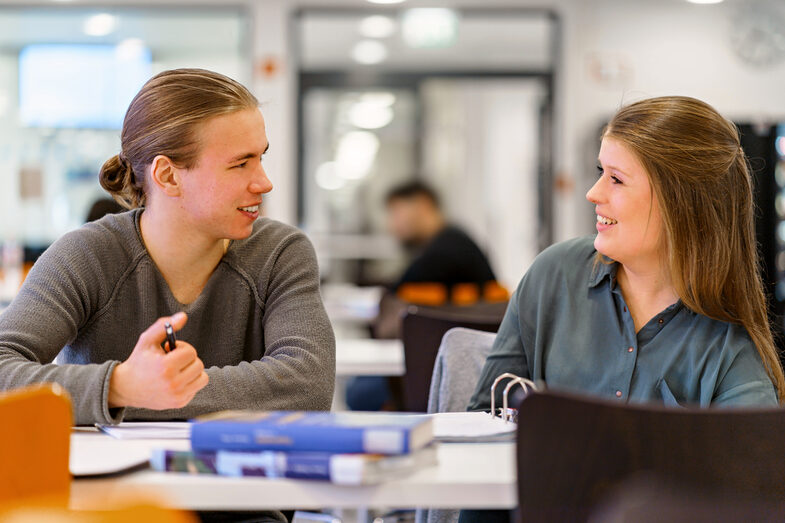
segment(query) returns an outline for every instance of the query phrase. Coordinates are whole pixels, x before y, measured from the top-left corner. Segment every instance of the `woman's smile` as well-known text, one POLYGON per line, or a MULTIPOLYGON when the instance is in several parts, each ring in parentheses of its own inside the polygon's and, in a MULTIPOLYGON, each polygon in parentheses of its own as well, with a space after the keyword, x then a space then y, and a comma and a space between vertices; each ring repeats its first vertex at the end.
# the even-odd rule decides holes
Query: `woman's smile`
POLYGON ((596 227, 599 233, 605 232, 611 228, 618 223, 616 220, 599 214, 597 214, 596 219, 596 227))

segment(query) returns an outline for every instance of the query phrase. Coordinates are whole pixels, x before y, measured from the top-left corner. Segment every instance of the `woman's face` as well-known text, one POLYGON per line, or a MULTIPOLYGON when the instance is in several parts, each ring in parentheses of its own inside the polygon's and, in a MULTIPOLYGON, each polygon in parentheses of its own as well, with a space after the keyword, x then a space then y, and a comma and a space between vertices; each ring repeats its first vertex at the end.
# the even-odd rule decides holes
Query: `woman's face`
POLYGON ((662 232, 662 220, 657 200, 653 195, 648 175, 636 156, 621 143, 610 137, 605 137, 602 142, 599 154, 599 179, 586 195, 587 199, 596 206, 597 221, 596 226, 598 233, 594 243, 596 249, 602 254, 626 266, 644 265, 660 259, 660 239, 662 232))
POLYGON ((269 145, 261 112, 253 108, 211 118, 198 131, 200 151, 195 167, 183 171, 180 177, 181 189, 180 204, 198 228, 216 239, 242 239, 251 235, 253 223, 258 217, 263 194, 270 192, 273 187, 262 166, 262 157, 269 145))

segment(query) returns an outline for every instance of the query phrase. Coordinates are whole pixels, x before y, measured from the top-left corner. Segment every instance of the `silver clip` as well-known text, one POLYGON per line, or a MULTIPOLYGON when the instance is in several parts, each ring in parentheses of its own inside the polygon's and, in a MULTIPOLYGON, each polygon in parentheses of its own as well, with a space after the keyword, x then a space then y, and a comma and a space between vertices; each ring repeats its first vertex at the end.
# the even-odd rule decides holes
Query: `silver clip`
POLYGON ((520 385, 524 392, 525 393, 528 389, 533 391, 537 390, 534 382, 525 378, 518 377, 508 383, 503 392, 503 397, 502 418, 506 424, 509 421, 511 421, 512 415, 508 413, 508 395, 511 389, 516 385, 520 385))
MULTIPOLYGON (((503 373, 496 378, 493 383, 491 387, 491 417, 495 417, 495 390, 497 386, 502 380, 507 379, 521 379, 520 377, 514 374, 510 373, 503 373)), ((506 417, 506 412, 502 411, 502 417, 506 417)))

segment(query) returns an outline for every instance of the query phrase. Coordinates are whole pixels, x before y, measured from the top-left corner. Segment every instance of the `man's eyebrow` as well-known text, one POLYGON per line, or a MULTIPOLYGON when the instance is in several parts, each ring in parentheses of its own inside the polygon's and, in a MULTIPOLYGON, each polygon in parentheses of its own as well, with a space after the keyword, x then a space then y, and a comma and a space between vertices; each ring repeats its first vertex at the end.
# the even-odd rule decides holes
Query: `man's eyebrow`
MULTIPOLYGON (((228 163, 232 163, 250 159, 254 158, 258 155, 254 153, 245 153, 237 156, 231 159, 228 163)), ((270 147, 269 141, 262 154, 267 153, 270 147)))

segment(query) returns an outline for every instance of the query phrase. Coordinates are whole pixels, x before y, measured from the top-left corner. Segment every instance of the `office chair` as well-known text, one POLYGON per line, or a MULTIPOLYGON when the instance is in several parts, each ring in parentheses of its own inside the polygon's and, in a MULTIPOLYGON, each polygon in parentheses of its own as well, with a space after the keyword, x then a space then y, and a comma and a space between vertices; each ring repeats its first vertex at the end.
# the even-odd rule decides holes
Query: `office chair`
POLYGON ((521 521, 583 521, 602 499, 625 482, 641 476, 688 491, 717 496, 727 493, 756 502, 781 503, 785 498, 785 468, 781 462, 785 452, 785 410, 777 408, 765 409, 724 409, 668 408, 657 405, 631 405, 603 399, 592 399, 564 393, 547 392, 529 394, 520 404, 517 437, 518 489, 521 521))
POLYGON ((436 357, 442 338, 446 332, 455 327, 463 327, 471 329, 492 332, 497 332, 506 308, 506 302, 468 307, 440 308, 430 308, 414 306, 408 307, 402 319, 402 337, 404 348, 406 374, 400 381, 400 395, 401 410, 409 412, 426 412, 432 374, 436 357))

